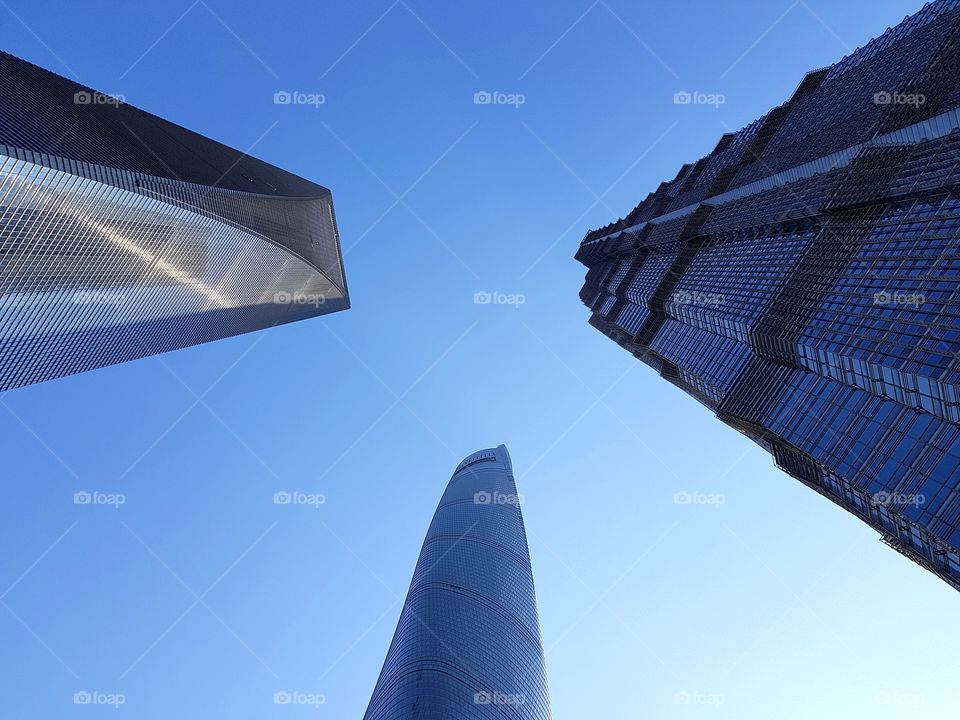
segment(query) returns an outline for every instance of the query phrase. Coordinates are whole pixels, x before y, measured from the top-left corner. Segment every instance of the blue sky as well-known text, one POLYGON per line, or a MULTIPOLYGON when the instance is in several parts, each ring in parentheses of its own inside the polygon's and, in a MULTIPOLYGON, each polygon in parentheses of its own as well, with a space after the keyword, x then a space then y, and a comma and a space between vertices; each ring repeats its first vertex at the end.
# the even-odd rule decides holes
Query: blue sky
POLYGON ((588 326, 578 295, 584 269, 571 259, 584 232, 622 215, 665 178, 712 149, 721 133, 741 127, 788 97, 807 70, 831 63, 920 7, 898 0, 631 3, 624 0, 532 0, 501 4, 420 0, 302 3, 1 0, 0 31, 3 49, 333 188, 353 304, 350 311, 14 391, 0 398, 4 502, 0 503, 0 708, 4 717, 59 718, 77 714, 147 718, 361 718, 383 660, 429 519, 455 463, 476 449, 507 443, 525 505, 555 718, 890 718, 934 716, 956 711, 956 592, 879 542, 877 534, 773 467, 768 455, 588 326), (282 489, 324 495, 321 507, 274 506, 271 496, 282 489), (74 707, 74 692, 123 694, 123 707, 74 707), (123 493, 122 507, 73 505, 75 491, 123 493), (323 694, 320 708, 273 705, 275 691, 323 694), (723 94, 718 107, 674 105, 678 91, 723 94), (323 94, 323 105, 275 105, 279 91, 323 94), (478 291, 522 295, 522 304, 475 304, 478 291), (523 103, 475 105, 474 94, 522 95, 523 103), (678 491, 716 497, 712 504, 676 504, 678 491))

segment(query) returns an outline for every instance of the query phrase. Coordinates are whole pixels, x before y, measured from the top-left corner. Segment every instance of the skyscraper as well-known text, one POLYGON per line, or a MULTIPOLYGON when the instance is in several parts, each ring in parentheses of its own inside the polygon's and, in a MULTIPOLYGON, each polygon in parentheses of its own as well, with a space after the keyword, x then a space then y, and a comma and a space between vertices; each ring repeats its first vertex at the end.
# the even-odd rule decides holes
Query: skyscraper
POLYGON ((0 53, 0 240, 0 391, 16 387, 350 307, 330 190, 268 164, 5 53, 0 53))
POLYGON ((807 73, 789 100, 741 130, 723 135, 710 155, 683 167, 624 218, 586 235, 575 257, 589 268, 580 297, 592 311, 591 324, 770 452, 780 468, 877 529, 887 543, 960 590, 960 218, 960 12, 958 0, 938 0, 833 65, 807 73))
POLYGON ((429 528, 387 657, 363 720, 409 720, 511 718, 518 720, 547 720, 551 717, 533 582, 524 524, 508 451, 504 445, 471 454, 458 465, 445 490, 429 528))

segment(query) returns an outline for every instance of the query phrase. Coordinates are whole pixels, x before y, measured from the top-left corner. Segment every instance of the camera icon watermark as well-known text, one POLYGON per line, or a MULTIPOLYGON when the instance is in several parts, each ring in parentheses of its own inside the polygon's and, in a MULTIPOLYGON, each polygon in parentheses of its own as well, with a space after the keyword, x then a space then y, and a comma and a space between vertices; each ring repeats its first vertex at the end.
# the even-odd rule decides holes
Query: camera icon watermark
POLYGON ((492 705, 513 706, 525 704, 525 694, 511 694, 492 691, 481 691, 474 694, 474 703, 478 705, 492 705))
POLYGON ((479 491, 473 495, 474 504, 483 505, 521 505, 524 501, 524 496, 520 494, 514 494, 504 493, 497 491, 479 491))
POLYGON ((880 706, 918 706, 926 703, 926 697, 922 693, 910 690, 897 688, 891 689, 880 690, 873 695, 873 704, 880 706))
POLYGON ((508 106, 517 109, 526 103, 526 96, 522 93, 506 93, 498 91, 493 91, 481 90, 474 93, 472 102, 476 105, 497 106, 508 106))
POLYGON ((73 294, 72 299, 73 303, 79 305, 122 305, 126 300, 125 295, 121 293, 95 290, 96 291, 78 291, 73 294))
POLYGON ((726 103, 726 96, 721 93, 707 93, 695 90, 693 91, 682 90, 674 93, 672 102, 676 105, 699 105, 710 106, 717 108, 726 103))
POLYGON ((296 490, 292 491, 283 490, 273 493, 273 505, 296 506, 305 506, 319 509, 326 501, 325 495, 317 493, 306 493, 296 490))
POLYGON ((90 491, 83 490, 73 493, 73 504, 77 505, 94 506, 109 506, 117 509, 126 503, 126 496, 122 493, 107 493, 99 491, 90 491))
POLYGON ((126 696, 122 693, 107 693, 96 690, 92 691, 83 690, 73 693, 73 704, 78 705, 94 705, 111 706, 117 709, 126 703, 126 696))
POLYGON ((273 104, 278 105, 309 106, 318 108, 326 103, 326 96, 321 93, 308 93, 295 90, 292 91, 280 90, 273 94, 273 104))
POLYGON ((308 294, 306 293, 299 293, 279 292, 274 294, 273 301, 276 304, 289 305, 310 305, 316 307, 324 305, 326 301, 325 295, 317 293, 308 294))
POLYGON ((125 102, 125 96, 121 94, 106 94, 94 91, 81 90, 73 94, 73 100, 74 104, 79 105, 88 105, 111 106, 116 107, 125 102))
POLYGON ((913 293, 882 291, 873 294, 873 302, 875 305, 888 306, 911 306, 917 308, 926 303, 926 296, 920 293, 913 293))
POLYGON ((879 105, 906 105, 918 108, 927 102, 924 94, 920 93, 910 93, 883 91, 875 93, 873 100, 874 104, 879 105))
POLYGON ((875 492, 871 497, 871 503, 876 506, 890 507, 891 506, 900 506, 904 505, 918 508, 926 504, 926 496, 923 494, 913 494, 883 491, 875 492))
POLYGON ((678 290, 672 295, 671 300, 678 305, 717 306, 725 304, 725 296, 720 293, 707 293, 696 291, 678 290))
POLYGON ((676 692, 673 697, 673 701, 675 705, 719 706, 725 704, 726 700, 725 695, 717 693, 709 693, 698 691, 692 691, 682 690, 676 692))
POLYGON ((673 494, 673 503, 677 505, 694 506, 709 506, 717 509, 726 503, 726 495, 719 493, 706 493, 698 491, 690 491, 682 490, 673 494))
POLYGON ((291 691, 282 690, 273 693, 273 705, 308 706, 317 709, 326 702, 326 698, 324 694, 318 693, 308 693, 295 690, 291 691))
POLYGON ((474 305, 502 305, 511 306, 518 308, 526 303, 526 295, 519 293, 505 293, 498 291, 490 291, 482 290, 474 293, 473 298, 474 305))

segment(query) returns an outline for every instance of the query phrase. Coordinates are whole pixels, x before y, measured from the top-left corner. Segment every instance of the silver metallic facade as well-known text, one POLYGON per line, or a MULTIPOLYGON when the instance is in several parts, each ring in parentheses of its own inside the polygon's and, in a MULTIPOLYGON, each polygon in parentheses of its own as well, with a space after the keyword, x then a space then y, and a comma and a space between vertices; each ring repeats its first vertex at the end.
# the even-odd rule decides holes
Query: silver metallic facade
POLYGON ((551 716, 533 582, 524 524, 508 451, 503 445, 471 454, 458 465, 442 497, 428 531, 389 652, 364 717, 368 720, 476 720, 485 719, 548 720, 551 716))
POLYGON ((84 98, 105 97, 11 56, 0 53, 0 69, 5 77, 0 114, 0 391, 334 311, 349 307, 331 195, 327 190, 120 102, 83 102, 84 98))

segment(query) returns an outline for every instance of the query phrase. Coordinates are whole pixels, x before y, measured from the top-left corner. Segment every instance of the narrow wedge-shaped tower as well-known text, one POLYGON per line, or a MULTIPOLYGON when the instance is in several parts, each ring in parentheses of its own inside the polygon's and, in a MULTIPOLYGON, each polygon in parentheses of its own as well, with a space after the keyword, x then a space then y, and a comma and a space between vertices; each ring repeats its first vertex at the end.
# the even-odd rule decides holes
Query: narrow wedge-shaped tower
POLYGON ((350 305, 331 193, 328 189, 78 83, 0 51, 0 267, 0 392, 31 384, 347 309, 350 305))
POLYGON ((426 536, 395 634, 363 720, 464 720, 483 719, 548 720, 551 716, 533 581, 524 524, 507 448, 503 445, 469 455, 457 467, 441 499, 426 536))

